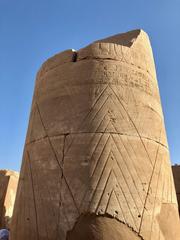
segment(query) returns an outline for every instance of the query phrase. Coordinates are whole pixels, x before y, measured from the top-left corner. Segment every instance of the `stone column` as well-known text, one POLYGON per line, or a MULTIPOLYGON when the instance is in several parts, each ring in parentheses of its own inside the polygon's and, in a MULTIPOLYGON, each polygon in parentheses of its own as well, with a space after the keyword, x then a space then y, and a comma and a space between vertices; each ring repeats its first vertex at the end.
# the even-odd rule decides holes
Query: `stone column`
POLYGON ((16 194, 19 176, 20 175, 16 172, 8 170, 0 170, 0 229, 3 228, 10 228, 11 217, 12 217, 14 205, 16 194))
POLYGON ((161 105, 152 52, 147 34, 141 30, 135 30, 124 34, 121 34, 98 41, 78 51, 68 50, 56 55, 45 62, 38 73, 35 88, 29 125, 25 147, 20 180, 16 202, 11 235, 11 240, 59 240, 71 239, 118 240, 140 239, 151 240, 180 240, 180 229, 177 202, 174 187, 161 105))

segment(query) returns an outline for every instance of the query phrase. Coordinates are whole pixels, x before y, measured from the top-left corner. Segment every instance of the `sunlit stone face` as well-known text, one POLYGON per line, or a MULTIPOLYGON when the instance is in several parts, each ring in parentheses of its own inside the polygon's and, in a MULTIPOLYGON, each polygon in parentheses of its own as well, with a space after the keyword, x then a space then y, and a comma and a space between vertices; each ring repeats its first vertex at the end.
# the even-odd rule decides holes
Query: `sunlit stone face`
POLYGON ((79 234, 81 227, 80 219, 90 214, 90 223, 94 216, 105 218, 100 224, 96 218, 94 223, 103 240, 103 226, 107 224, 109 228, 109 234, 113 236, 113 228, 118 231, 124 231, 124 240, 132 233, 135 239, 139 238, 147 240, 178 240, 180 231, 176 197, 169 158, 169 154, 157 81, 152 52, 148 37, 142 30, 136 30, 124 34, 120 34, 109 38, 97 41, 76 52, 71 50, 60 53, 49 59, 45 62, 38 73, 35 88, 22 166, 21 175, 13 221, 12 240, 48 239, 58 239, 65 240, 67 235, 73 239, 74 234, 79 234), (18 216, 19 222, 15 222, 18 216))

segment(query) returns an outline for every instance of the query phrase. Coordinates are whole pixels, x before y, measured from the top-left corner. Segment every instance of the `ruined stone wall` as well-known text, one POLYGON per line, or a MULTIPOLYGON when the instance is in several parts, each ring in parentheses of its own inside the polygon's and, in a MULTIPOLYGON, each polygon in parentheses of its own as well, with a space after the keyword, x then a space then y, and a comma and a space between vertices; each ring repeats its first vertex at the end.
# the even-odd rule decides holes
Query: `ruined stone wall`
POLYGON ((14 205, 16 194, 19 176, 20 175, 16 172, 7 170, 0 170, 0 228, 10 228, 10 223, 13 212, 14 205))
POLYGON ((153 58, 148 36, 140 29, 98 41, 78 51, 68 50, 58 54, 46 61, 41 68, 37 76, 22 166, 13 220, 13 228, 11 232, 11 240, 79 239, 100 239, 104 240, 109 239, 119 240, 120 236, 122 240, 136 239, 155 240, 179 240, 180 230, 177 202, 171 168, 161 105, 153 58))
POLYGON ((179 207, 179 214, 180 212, 180 165, 176 165, 172 166, 172 168, 174 179, 175 186, 177 198, 179 207))

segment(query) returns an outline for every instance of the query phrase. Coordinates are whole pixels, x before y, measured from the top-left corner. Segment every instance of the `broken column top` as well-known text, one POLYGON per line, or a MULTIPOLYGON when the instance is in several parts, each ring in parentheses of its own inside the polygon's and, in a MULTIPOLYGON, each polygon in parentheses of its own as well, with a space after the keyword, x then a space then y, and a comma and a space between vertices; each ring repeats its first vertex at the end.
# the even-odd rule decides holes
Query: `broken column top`
POLYGON ((78 61, 88 58, 96 58, 118 60, 134 65, 146 71, 150 74, 156 79, 156 74, 152 51, 148 35, 141 29, 136 30, 130 31, 125 33, 121 33, 110 37, 98 40, 92 43, 86 47, 81 49, 77 51, 73 49, 66 50, 57 54, 50 58, 45 62, 43 64, 41 68, 38 73, 38 77, 42 77, 43 74, 51 70, 60 65, 71 62, 78 61))
POLYGON ((18 172, 6 169, 1 169, 0 171, 0 175, 9 176, 19 177, 19 173, 18 172))

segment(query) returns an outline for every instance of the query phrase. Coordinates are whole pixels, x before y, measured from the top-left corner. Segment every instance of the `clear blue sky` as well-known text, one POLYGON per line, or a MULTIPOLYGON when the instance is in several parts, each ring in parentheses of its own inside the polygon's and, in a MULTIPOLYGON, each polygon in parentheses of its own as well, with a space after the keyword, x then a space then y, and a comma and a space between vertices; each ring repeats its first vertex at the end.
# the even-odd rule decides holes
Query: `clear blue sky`
POLYGON ((37 71, 44 60, 58 52, 70 48, 78 49, 93 41, 104 37, 133 29, 140 28, 144 29, 149 35, 151 39, 156 65, 167 131, 171 154, 172 163, 180 163, 180 52, 180 0, 174 0, 98 0, 29 0, 0 0, 0 84, 1 88, 0 99, 0 168, 6 168, 19 170, 21 162, 23 147, 27 128, 35 77, 37 71))

